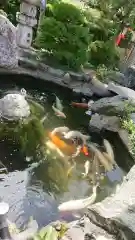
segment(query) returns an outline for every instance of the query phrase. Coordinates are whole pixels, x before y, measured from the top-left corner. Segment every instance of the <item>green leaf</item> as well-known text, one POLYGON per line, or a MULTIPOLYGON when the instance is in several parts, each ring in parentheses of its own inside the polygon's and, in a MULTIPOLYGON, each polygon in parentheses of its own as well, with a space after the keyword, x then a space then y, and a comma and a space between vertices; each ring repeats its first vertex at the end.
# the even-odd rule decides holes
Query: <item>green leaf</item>
POLYGON ((43 240, 43 239, 46 240, 57 240, 58 234, 56 230, 51 226, 47 225, 49 226, 47 226, 43 228, 39 231, 37 236, 39 236, 39 238, 43 240))

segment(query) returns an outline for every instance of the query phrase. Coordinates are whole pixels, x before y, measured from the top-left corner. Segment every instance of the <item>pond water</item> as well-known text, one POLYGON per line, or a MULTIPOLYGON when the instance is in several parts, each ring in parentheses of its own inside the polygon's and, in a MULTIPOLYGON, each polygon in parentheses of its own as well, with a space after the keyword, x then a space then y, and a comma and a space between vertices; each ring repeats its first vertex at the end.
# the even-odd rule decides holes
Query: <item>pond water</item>
MULTIPOLYGON (((54 220, 61 219, 68 221, 75 219, 73 215, 68 213, 60 214, 57 208, 59 204, 70 199, 77 199, 91 195, 92 191, 91 183, 88 180, 82 179, 81 172, 84 172, 84 155, 77 159, 77 168, 68 176, 65 166, 62 167, 62 160, 57 156, 55 156, 55 152, 47 153, 45 159, 39 163, 39 160, 43 159, 39 155, 37 159, 33 156, 35 159, 33 163, 27 161, 26 157, 20 154, 20 152, 15 147, 8 145, 6 142, 0 141, 0 160, 7 166, 9 173, 7 174, 0 174, 0 185, 1 199, 10 204, 9 219, 17 224, 18 228, 27 222, 30 216, 33 216, 38 222, 39 226, 43 226, 54 220)), ((51 130, 56 127, 65 125, 72 129, 78 130, 86 134, 88 133, 88 128, 89 116, 85 115, 85 110, 72 107, 71 104, 71 100, 76 100, 76 96, 73 96, 71 92, 62 88, 59 88, 53 85, 40 85, 38 81, 34 79, 30 79, 24 76, 20 79, 14 76, 1 76, 0 90, 2 95, 4 91, 24 87, 27 91, 35 100, 43 105, 48 116, 45 122, 45 130, 51 130), (55 99, 54 93, 63 101, 64 111, 67 116, 67 119, 61 119, 54 115, 52 109, 52 105, 55 99)), ((118 183, 122 181, 124 173, 118 166, 115 171, 108 173, 101 182, 101 188, 98 193, 97 202, 103 199, 114 191, 118 183)))

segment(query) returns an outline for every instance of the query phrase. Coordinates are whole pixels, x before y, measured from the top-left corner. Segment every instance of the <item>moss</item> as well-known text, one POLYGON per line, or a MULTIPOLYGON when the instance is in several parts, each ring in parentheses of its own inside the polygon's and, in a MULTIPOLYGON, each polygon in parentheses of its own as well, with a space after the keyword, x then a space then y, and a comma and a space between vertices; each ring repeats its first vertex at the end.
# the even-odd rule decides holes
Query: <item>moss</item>
POLYGON ((103 114, 109 116, 123 116, 124 112, 123 114, 123 109, 121 109, 121 112, 119 107, 115 107, 111 105, 109 106, 105 106, 100 108, 98 112, 101 114, 103 114))
POLYGON ((121 122, 121 127, 127 130, 129 135, 128 137, 129 139, 129 148, 130 152, 135 159, 135 126, 134 122, 130 119, 122 119, 121 122))
POLYGON ((134 104, 130 101, 126 101, 125 103, 124 110, 124 114, 122 118, 120 118, 121 126, 121 128, 126 129, 129 135, 128 134, 129 142, 129 146, 130 152, 135 159, 135 124, 131 118, 130 115, 131 113, 135 112, 135 104, 134 104))
POLYGON ((33 155, 34 152, 36 152, 37 148, 42 148, 43 142, 44 144, 43 138, 44 140, 44 128, 40 120, 44 115, 44 108, 39 104, 32 101, 30 105, 31 111, 31 115, 26 119, 21 120, 17 121, 5 121, 5 120, 0 122, 0 139, 4 139, 8 141, 15 142, 20 147, 20 151, 24 152, 27 155, 33 155))
POLYGON ((36 102, 31 99, 28 100, 30 106, 31 112, 31 114, 37 116, 39 118, 43 117, 43 116, 45 113, 44 107, 40 104, 36 102))

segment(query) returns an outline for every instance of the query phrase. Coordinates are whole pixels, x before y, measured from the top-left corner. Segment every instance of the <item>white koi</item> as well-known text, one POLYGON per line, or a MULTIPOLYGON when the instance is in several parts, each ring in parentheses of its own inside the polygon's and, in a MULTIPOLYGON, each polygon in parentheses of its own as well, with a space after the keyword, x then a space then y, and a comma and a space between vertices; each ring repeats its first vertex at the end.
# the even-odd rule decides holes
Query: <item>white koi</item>
POLYGON ((64 134, 68 132, 69 130, 69 128, 65 126, 61 127, 54 128, 54 130, 50 133, 53 135, 55 135, 57 133, 63 133, 64 134))
POLYGON ((112 170, 112 166, 105 157, 100 151, 101 150, 97 150, 99 149, 93 144, 89 144, 89 148, 93 151, 99 160, 100 162, 104 167, 107 171, 111 171, 112 170))
POLYGON ((83 143, 86 144, 86 141, 90 139, 90 136, 82 134, 81 132, 77 131, 68 131, 70 132, 66 133, 64 137, 67 139, 71 139, 78 138, 82 139, 83 143))
POLYGON ((67 202, 65 202, 59 205, 58 209, 60 210, 58 211, 75 211, 84 209, 89 207, 89 205, 91 205, 95 202, 97 194, 97 185, 93 187, 93 192, 91 196, 87 198, 83 199, 76 200, 72 200, 67 202))
POLYGON ((108 140, 104 139, 103 142, 107 153, 109 158, 108 159, 112 162, 110 163, 115 164, 114 153, 111 145, 108 140))

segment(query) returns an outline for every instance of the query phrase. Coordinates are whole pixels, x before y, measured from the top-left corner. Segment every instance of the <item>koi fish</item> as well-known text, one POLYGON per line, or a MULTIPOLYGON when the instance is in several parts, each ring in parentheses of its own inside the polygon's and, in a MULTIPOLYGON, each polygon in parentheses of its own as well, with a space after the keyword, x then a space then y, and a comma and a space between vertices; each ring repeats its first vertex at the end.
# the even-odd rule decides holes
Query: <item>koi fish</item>
POLYGON ((89 144, 89 146, 91 150, 92 151, 93 151, 99 160, 100 162, 104 167, 107 171, 111 171, 112 170, 112 166, 108 161, 104 155, 99 151, 101 150, 97 150, 99 149, 93 144, 89 144))
POLYGON ((56 95, 56 103, 51 106, 53 107, 52 108, 57 116, 64 118, 66 118, 66 116, 63 112, 63 105, 62 105, 60 100, 56 95), (56 108, 54 105, 56 104, 56 108))
POLYGON ((72 153, 72 158, 74 158, 78 156, 80 154, 81 150, 81 146, 79 145, 77 148, 75 153, 73 155, 72 153))
POLYGON ((64 134, 64 136, 66 139, 70 139, 79 138, 83 141, 84 145, 86 145, 86 141, 90 139, 90 136, 82 134, 81 132, 77 131, 69 131, 68 133, 64 134))
POLYGON ((108 155, 108 161, 109 159, 111 163, 114 164, 115 164, 114 153, 111 145, 108 140, 104 139, 103 141, 106 151, 108 155))
POLYGON ((48 141, 45 143, 47 144, 45 145, 51 149, 56 151, 60 157, 64 158, 65 156, 61 151, 58 147, 57 149, 57 147, 53 142, 49 141, 48 141))
POLYGON ((88 103, 82 103, 72 102, 71 105, 73 106, 85 108, 88 108, 88 103))
POLYGON ((84 156, 88 156, 89 155, 87 146, 85 145, 83 145, 81 149, 81 151, 86 155, 84 156))
POLYGON ((58 109, 53 105, 52 108, 57 116, 59 117, 66 118, 66 115, 58 109))
MULTIPOLYGON (((71 155, 72 158, 74 158, 78 156, 80 152, 84 152, 83 153, 85 152, 85 156, 87 153, 87 146, 85 149, 85 145, 82 149, 82 146, 78 146, 76 150, 76 146, 72 143, 73 144, 68 144, 63 141, 65 140, 62 140, 57 136, 51 132, 51 133, 48 134, 50 139, 53 144, 54 145, 62 151, 69 155, 71 155)), ((63 127, 63 130, 66 130, 66 127, 63 127)), ((48 148, 50 146, 50 142, 49 144, 48 148)), ((56 131, 57 133, 57 128, 56 131)))
POLYGON ((84 165, 85 173, 82 173, 85 178, 88 174, 90 169, 90 162, 91 161, 87 160, 84 165))
POLYGON ((90 206, 88 205, 92 205, 95 202, 97 194, 97 187, 98 185, 94 186, 93 187, 93 192, 91 196, 87 198, 83 199, 75 200, 73 200, 66 202, 63 203, 58 206, 59 211, 75 211, 84 209, 88 207, 90 206))
POLYGON ((48 115, 49 114, 47 114, 39 121, 43 124, 45 121, 46 119, 47 121, 48 115))
POLYGON ((55 135, 57 133, 67 133, 69 130, 69 128, 65 126, 61 127, 54 128, 54 130, 50 133, 53 135, 55 135))
POLYGON ((57 136, 55 134, 49 133, 49 137, 52 143, 58 148, 62 151, 66 152, 68 155, 72 155, 73 154, 75 150, 75 146, 73 144, 71 145, 66 143, 57 136))

